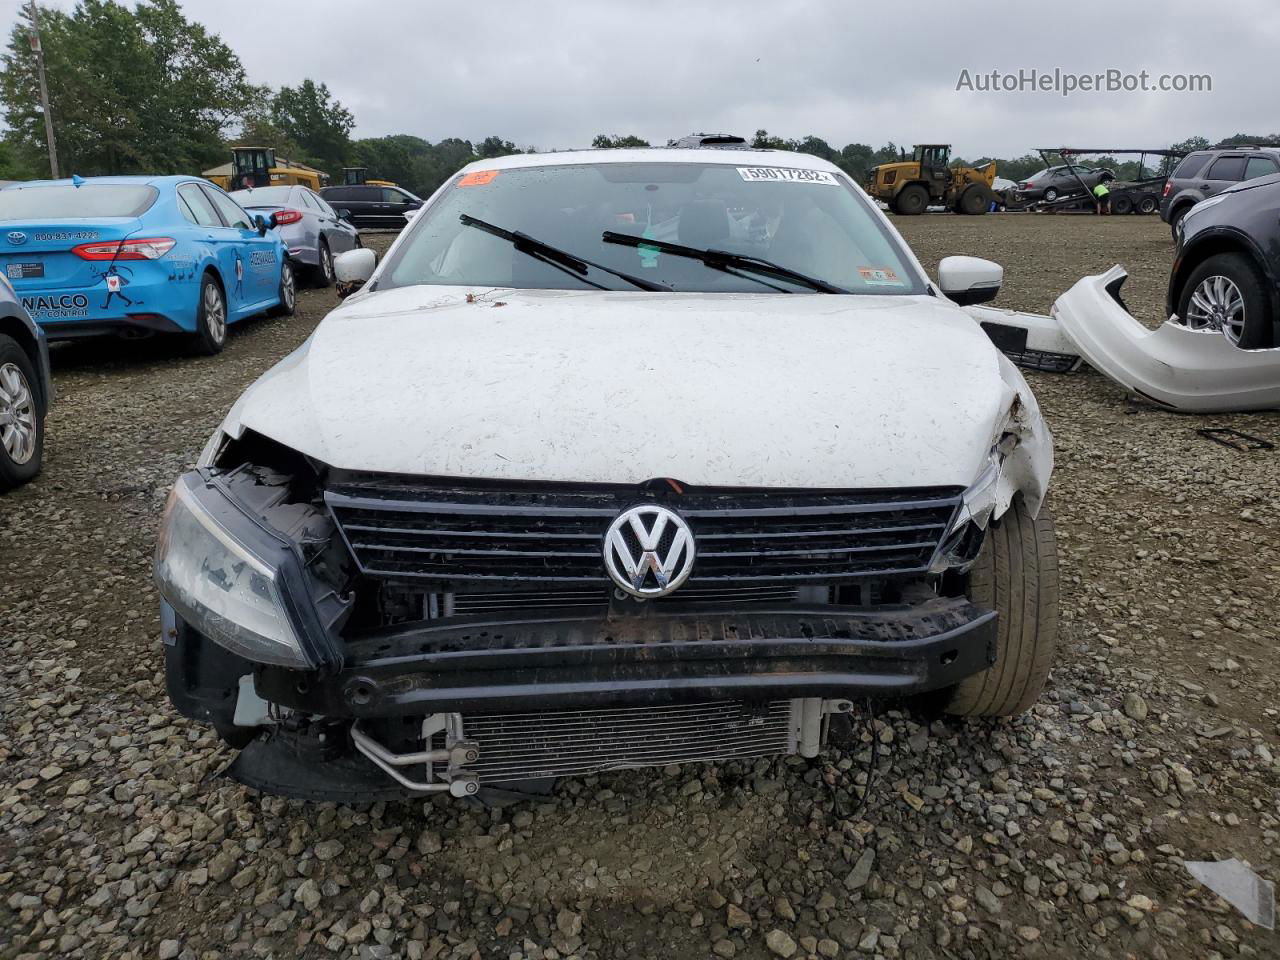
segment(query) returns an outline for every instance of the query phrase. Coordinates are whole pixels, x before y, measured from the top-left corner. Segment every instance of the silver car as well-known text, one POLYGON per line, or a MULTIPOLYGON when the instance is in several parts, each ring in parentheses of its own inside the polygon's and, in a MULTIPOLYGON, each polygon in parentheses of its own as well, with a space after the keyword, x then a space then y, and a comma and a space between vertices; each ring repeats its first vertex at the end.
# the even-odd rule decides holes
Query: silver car
POLYGON ((276 228, 287 249, 291 260, 302 267, 317 286, 329 286, 334 280, 333 256, 361 246, 359 233, 344 211, 337 211, 315 192, 302 185, 280 185, 239 190, 229 195, 251 214, 260 214, 269 219, 274 215, 276 228))

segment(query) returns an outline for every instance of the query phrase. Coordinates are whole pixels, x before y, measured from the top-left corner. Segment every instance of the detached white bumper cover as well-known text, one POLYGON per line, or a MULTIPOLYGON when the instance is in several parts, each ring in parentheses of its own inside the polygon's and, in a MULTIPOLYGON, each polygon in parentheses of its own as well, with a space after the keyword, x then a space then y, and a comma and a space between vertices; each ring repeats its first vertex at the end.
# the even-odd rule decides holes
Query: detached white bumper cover
POLYGON ((1242 351, 1217 332, 1195 331, 1171 320, 1152 331, 1131 316, 1116 298, 1128 273, 1118 265, 1103 274, 1083 278, 1057 300, 1052 311, 1064 333, 1090 365, 1125 388, 1155 403, 1181 411, 1205 413, 1280 408, 1280 349, 1242 351))

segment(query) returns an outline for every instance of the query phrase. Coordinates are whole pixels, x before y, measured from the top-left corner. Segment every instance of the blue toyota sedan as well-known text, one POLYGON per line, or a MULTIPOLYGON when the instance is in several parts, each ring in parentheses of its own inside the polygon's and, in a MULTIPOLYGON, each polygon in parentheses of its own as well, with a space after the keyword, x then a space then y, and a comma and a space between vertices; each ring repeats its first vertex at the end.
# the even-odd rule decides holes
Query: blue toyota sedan
POLYGON ((218 353, 226 343, 227 325, 256 314, 287 315, 294 311, 295 283, 285 248, 269 219, 251 216, 215 185, 199 178, 126 176, 28 182, 0 189, 0 265, 26 308, 51 341, 107 334, 138 336, 157 332, 183 334, 200 353, 218 353))

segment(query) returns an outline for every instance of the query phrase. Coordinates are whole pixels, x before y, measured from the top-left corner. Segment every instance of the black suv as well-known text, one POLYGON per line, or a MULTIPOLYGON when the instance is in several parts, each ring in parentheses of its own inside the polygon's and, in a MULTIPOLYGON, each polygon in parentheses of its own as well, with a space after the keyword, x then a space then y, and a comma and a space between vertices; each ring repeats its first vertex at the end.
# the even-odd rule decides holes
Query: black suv
POLYGON ((371 185, 342 185, 321 188, 320 194, 328 204, 338 210, 344 209, 350 212, 352 222, 358 227, 389 227, 399 229, 407 222, 404 216, 406 212, 419 209, 424 201, 402 188, 371 185))
POLYGON ((1183 159, 1165 184, 1160 211, 1161 219, 1170 225, 1175 237, 1178 222, 1195 203, 1216 195, 1236 183, 1280 172, 1280 147, 1263 147, 1247 145, 1217 147, 1194 152, 1183 159))

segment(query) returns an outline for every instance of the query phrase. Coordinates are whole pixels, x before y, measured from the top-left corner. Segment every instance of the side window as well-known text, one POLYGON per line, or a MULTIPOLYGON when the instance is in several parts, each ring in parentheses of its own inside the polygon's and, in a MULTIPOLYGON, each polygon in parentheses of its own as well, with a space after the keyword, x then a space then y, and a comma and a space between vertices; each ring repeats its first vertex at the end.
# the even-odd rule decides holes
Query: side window
POLYGON ((382 188, 382 201, 387 203, 398 204, 405 204, 409 202, 409 198, 407 194, 397 189, 391 188, 382 188))
POLYGON ((1260 156, 1248 157, 1243 179, 1248 180, 1280 172, 1275 162, 1268 157, 1260 156))
POLYGON ((251 229, 251 222, 248 215, 231 199, 219 191, 206 188, 206 192, 226 223, 233 228, 246 229, 251 229))
POLYGON ((1193 153, 1184 158, 1174 171, 1172 175, 1173 178, 1194 178, 1204 167, 1210 155, 1209 153, 1193 153))
POLYGON ((336 219, 337 216, 335 211, 328 203, 325 198, 307 191, 307 194, 312 202, 322 213, 327 215, 336 219))
POLYGON ((1223 156, 1216 160, 1209 169, 1206 179, 1221 181, 1238 181, 1242 179, 1245 167, 1245 157, 1237 155, 1238 156, 1223 156))
POLYGON ((318 202, 308 190, 302 189, 296 190, 296 195, 304 207, 314 210, 320 210, 318 202))
POLYGON ((177 192, 179 201, 179 205, 184 217, 195 224, 213 227, 219 227, 223 226, 222 222, 213 206, 203 191, 197 184, 189 183, 179 187, 177 192))

